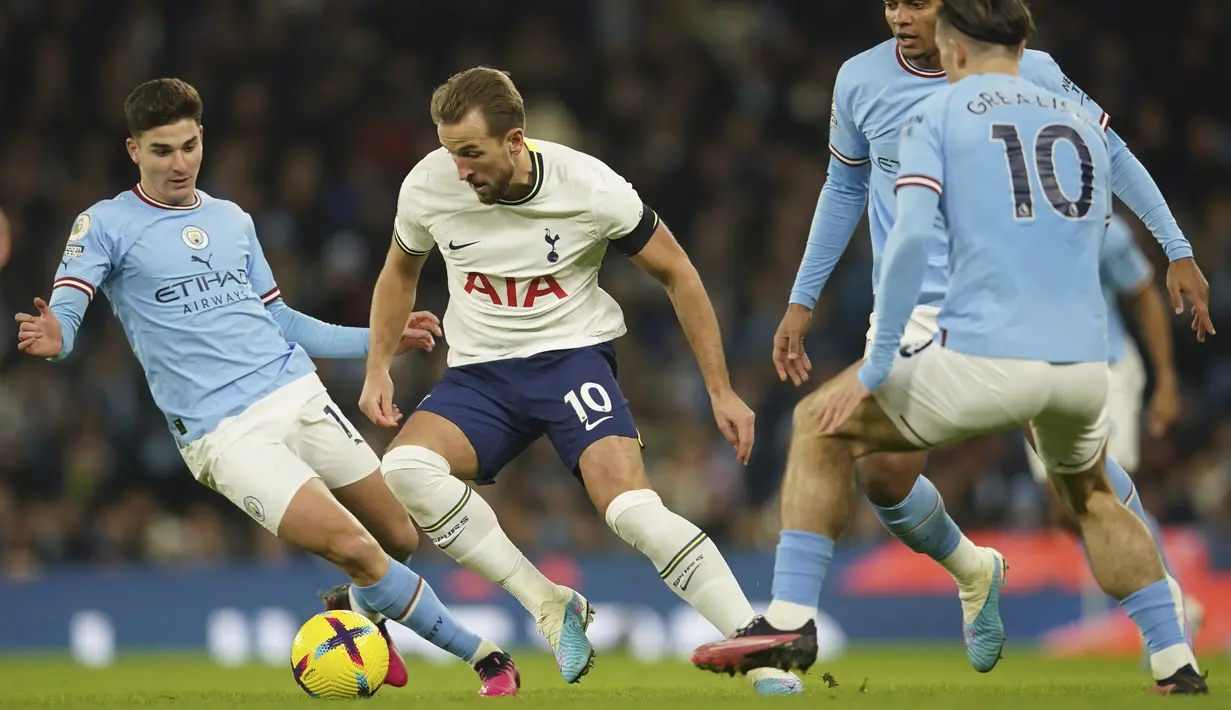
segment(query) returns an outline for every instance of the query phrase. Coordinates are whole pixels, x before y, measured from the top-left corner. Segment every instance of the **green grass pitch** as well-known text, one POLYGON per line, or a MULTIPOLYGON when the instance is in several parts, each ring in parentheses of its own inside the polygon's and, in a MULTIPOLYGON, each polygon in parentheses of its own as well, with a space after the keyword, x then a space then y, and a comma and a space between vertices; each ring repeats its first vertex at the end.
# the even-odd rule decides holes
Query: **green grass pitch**
MULTIPOLYGON (((523 708, 631 709, 763 707, 777 703, 788 707, 926 710, 986 710, 1027 708, 1115 710, 1152 707, 1179 702, 1185 706, 1228 707, 1221 680, 1231 674, 1231 658, 1205 658, 1203 669, 1211 673, 1211 698, 1163 698, 1148 693, 1149 677, 1135 659, 1047 660, 1024 648, 1007 649, 1005 658, 993 673, 980 675, 969 668, 960 644, 954 646, 853 648, 840 660, 819 664, 805 678, 805 695, 793 698, 756 698, 746 680, 701 672, 682 662, 644 664, 615 654, 601 655, 592 673, 576 686, 564 685, 550 656, 522 654, 518 659, 523 679, 522 694, 514 699, 476 698, 477 678, 463 664, 433 665, 412 663, 410 684, 403 689, 384 688, 363 707, 438 710, 496 703, 523 708), (831 673, 838 685, 829 688, 821 674, 831 673)), ((0 708, 83 708, 103 710, 148 706, 186 710, 242 707, 304 708, 331 701, 311 700, 293 683, 290 669, 255 666, 233 669, 218 667, 202 657, 186 655, 129 655, 108 669, 84 669, 60 657, 0 657, 0 708)))

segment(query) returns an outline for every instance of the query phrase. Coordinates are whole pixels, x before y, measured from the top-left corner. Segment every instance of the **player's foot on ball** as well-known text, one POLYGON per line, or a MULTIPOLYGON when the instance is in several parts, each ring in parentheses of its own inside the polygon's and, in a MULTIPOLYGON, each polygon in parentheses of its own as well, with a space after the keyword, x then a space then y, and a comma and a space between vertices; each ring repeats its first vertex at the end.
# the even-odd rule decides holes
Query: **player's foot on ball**
POLYGON ((1195 670, 1192 665, 1186 665, 1168 678, 1156 681, 1152 691, 1159 694, 1170 695, 1192 695, 1209 694, 1209 689, 1204 677, 1195 670))
POLYGON ((702 645, 695 650, 691 659, 693 664, 700 669, 732 675, 736 673, 747 673, 755 669, 772 667, 785 671, 797 669, 806 672, 815 662, 818 650, 817 629, 813 619, 797 630, 781 630, 774 627, 760 615, 746 626, 735 633, 731 638, 702 645))
MULTIPOLYGON (((387 644, 389 652, 389 661, 385 684, 394 687, 404 687, 408 681, 408 671, 403 657, 393 641, 387 629, 387 620, 382 618, 375 623, 387 644)), ((362 612, 351 608, 349 584, 341 584, 318 594, 324 603, 326 611, 343 610, 362 612)))
POLYGON ((502 696, 517 696, 520 686, 520 674, 510 656, 502 651, 497 651, 489 654, 475 664, 474 668, 482 681, 482 685, 478 694, 483 697, 502 696))
POLYGON ((589 602, 578 593, 568 587, 560 586, 557 598, 543 603, 537 622, 538 631, 546 638, 552 648, 562 677, 567 683, 576 683, 593 667, 595 652, 586 632, 593 619, 593 609, 589 602))
POLYGON ((757 695, 769 696, 784 695, 798 695, 803 693, 803 683, 797 676, 789 672, 782 671, 776 668, 761 668, 750 671, 748 675, 753 684, 754 689, 757 695))
POLYGON ((1000 660, 1005 640, 1004 626, 999 611, 1000 590, 1005 583, 1005 576, 1008 566, 1003 556, 993 548, 980 548, 986 558, 984 572, 972 585, 959 583, 959 595, 962 603, 964 628, 963 636, 969 661, 975 670, 985 673, 991 671, 1000 660))

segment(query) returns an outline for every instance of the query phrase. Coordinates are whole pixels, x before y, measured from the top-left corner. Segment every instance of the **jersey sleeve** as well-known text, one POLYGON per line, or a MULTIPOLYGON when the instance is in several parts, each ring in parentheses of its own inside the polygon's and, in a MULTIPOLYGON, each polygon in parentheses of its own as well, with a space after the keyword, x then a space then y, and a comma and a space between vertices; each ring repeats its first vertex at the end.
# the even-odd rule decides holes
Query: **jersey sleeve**
POLYGON ((422 223, 422 210, 414 181, 416 177, 413 172, 402 185, 399 197, 393 231, 393 242, 406 254, 414 256, 424 256, 431 252, 435 244, 432 235, 422 223))
POLYGON ((942 123, 944 104, 943 100, 928 100, 915 112, 904 121, 899 137, 899 172, 895 182, 895 192, 906 186, 920 186, 931 190, 943 196, 944 173, 942 123))
POLYGON ((57 361, 67 357, 73 349, 76 335, 85 313, 97 290, 107 282, 115 263, 115 251, 113 241, 99 215, 94 212, 84 212, 74 221, 63 256, 55 276, 49 307, 60 322, 62 334, 62 348, 59 355, 50 359, 57 361))
POLYGON ((86 212, 78 216, 72 227, 64 253, 53 284, 53 302, 60 289, 72 289, 84 294, 88 300, 92 300, 96 290, 101 287, 109 275, 113 265, 112 243, 98 215, 86 212))
POLYGON ((1121 220, 1114 218, 1108 227, 1100 255, 1100 270, 1103 286, 1119 294, 1133 294, 1139 292, 1146 283, 1152 278, 1153 270, 1148 260, 1136 245, 1130 228, 1121 220))
POLYGON ((1042 52, 1030 52, 1021 64, 1022 77, 1069 100, 1076 101, 1087 114, 1098 120, 1099 126, 1105 131, 1108 127, 1111 118, 1101 107, 1063 72, 1058 64, 1049 54, 1042 52))
POLYGON ((248 275, 250 286, 253 292, 258 295, 264 305, 267 306, 282 297, 280 291, 256 234, 254 225, 250 216, 245 213, 246 223, 246 229, 250 242, 250 247, 248 265, 248 275))
POLYGON ((857 68, 849 63, 842 65, 835 81, 831 110, 829 134, 829 149, 832 155, 844 164, 854 167, 869 163, 870 159, 870 148, 866 137, 854 123, 855 90, 858 83, 857 68))
POLYGON ((591 207, 598 238, 611 242, 623 254, 630 257, 640 252, 649 241, 661 221, 655 211, 643 202, 633 186, 620 176, 608 168, 591 192, 591 207))

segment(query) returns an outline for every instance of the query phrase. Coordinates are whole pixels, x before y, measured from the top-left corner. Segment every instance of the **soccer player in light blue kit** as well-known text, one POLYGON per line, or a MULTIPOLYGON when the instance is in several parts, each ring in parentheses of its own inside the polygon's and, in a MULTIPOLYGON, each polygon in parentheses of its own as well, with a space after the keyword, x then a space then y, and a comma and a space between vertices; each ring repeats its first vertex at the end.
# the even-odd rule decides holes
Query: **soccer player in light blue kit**
MULTIPOLYGON (((1103 128, 1070 96, 1042 88, 1022 77, 1018 63, 1033 22, 1022 0, 949 0, 939 9, 938 44, 950 81, 912 111, 902 127, 895 224, 887 240, 878 284, 879 310, 870 354, 805 399, 799 409, 782 497, 784 529, 776 563, 772 606, 737 637, 698 648, 693 661, 706 669, 742 671, 751 667, 809 668, 816 660, 815 610, 829 556, 850 515, 853 462, 874 452, 926 450, 979 435, 1028 426, 1058 494, 1080 527, 1095 578, 1124 608, 1149 642, 1151 669, 1160 693, 1208 693, 1182 629, 1179 609, 1149 531, 1119 500, 1105 474, 1107 367, 1106 309, 1099 276, 1099 253, 1111 211, 1112 169, 1103 128), (950 275, 939 313, 939 333, 934 339, 902 346, 902 336, 924 289, 937 243, 947 246, 950 275)), ((998 656, 1003 638, 968 627, 968 645, 998 656)))
MULTIPOLYGON (((277 537, 333 562, 353 580, 353 593, 369 608, 403 623, 433 643, 472 664, 483 682, 483 695, 515 695, 518 675, 509 656, 454 620, 427 583, 401 562, 414 551, 418 537, 405 510, 385 485, 377 457, 329 397, 309 357, 364 358, 369 338, 367 328, 346 328, 319 322, 286 306, 258 242, 251 217, 232 202, 213 198, 195 189, 203 153, 202 102, 195 88, 177 79, 157 79, 138 86, 126 99, 127 151, 142 175, 136 186, 93 206, 75 220, 55 281, 50 305, 35 298, 36 315, 18 313, 20 350, 30 355, 59 361, 71 354, 82 318, 97 290, 105 293, 147 377, 153 396, 196 479, 227 497, 277 537)), ((407 328, 399 349, 433 344, 429 330, 407 328)), ((405 686, 406 670, 390 641, 391 665, 400 669, 390 683, 405 686)), ((433 315, 417 314, 425 328, 438 329, 433 315)))
MULTIPOLYGON (((820 291, 846 247, 867 203, 873 250, 873 284, 877 302, 886 236, 894 221, 893 183, 899 171, 898 131, 902 121, 919 102, 945 86, 946 71, 936 63, 935 21, 939 0, 889 0, 884 3, 886 18, 896 36, 847 61, 837 75, 829 134, 831 160, 789 306, 774 340, 774 362, 781 379, 800 384, 806 380, 811 366, 801 344, 820 291)), ((922 474, 927 453, 878 453, 859 462, 859 483, 883 525, 911 549, 934 558, 954 577, 962 604, 964 625, 980 627, 983 636, 1003 634, 995 590, 1004 580, 1004 560, 998 551, 974 546, 947 514, 937 488, 922 474)), ((1167 277, 1174 307, 1181 307, 1181 290, 1194 304, 1194 328, 1202 340, 1208 324, 1208 286, 1193 260, 1191 250, 1150 175, 1114 132, 1107 130, 1112 169, 1110 187, 1149 227, 1172 261, 1167 277)), ((904 344, 929 341, 937 330, 936 317, 948 284, 948 261, 943 243, 934 241, 918 302, 906 327, 904 344)), ((1106 129, 1110 117, 1064 75, 1048 54, 1027 49, 1020 62, 1022 77, 1069 99, 1106 129)), ((1117 491, 1144 517, 1130 478, 1115 462, 1108 461, 1108 475, 1117 491)), ((1000 656, 967 646, 970 662, 980 672, 992 670, 1000 656)), ((867 337, 869 348, 875 331, 875 317, 867 337)), ((1177 601, 1183 596, 1175 585, 1177 601)))

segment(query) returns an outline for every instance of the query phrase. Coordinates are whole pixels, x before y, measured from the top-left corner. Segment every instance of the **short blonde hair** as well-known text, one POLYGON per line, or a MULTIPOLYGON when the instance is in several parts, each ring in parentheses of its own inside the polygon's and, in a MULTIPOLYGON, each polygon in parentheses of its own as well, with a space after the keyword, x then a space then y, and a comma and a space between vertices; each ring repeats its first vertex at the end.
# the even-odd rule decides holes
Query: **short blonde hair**
POLYGON ((486 122, 491 136, 502 136, 512 128, 525 128, 525 110, 522 96, 506 72, 485 66, 480 66, 456 73, 434 91, 431 102, 431 118, 436 125, 460 123, 471 111, 478 109, 486 122))

